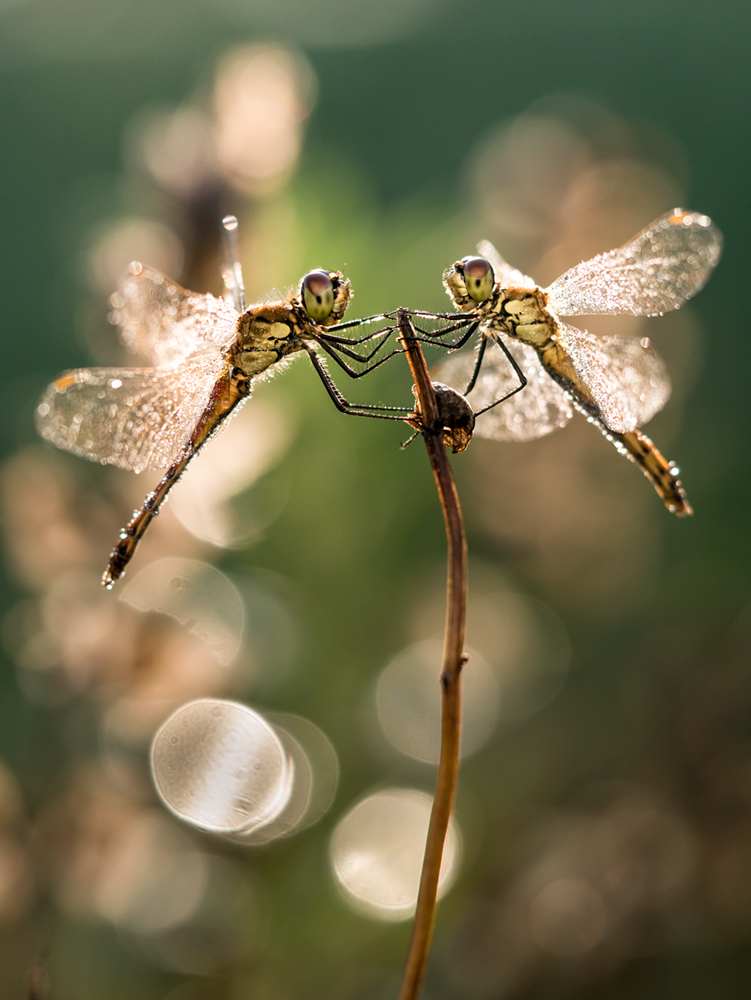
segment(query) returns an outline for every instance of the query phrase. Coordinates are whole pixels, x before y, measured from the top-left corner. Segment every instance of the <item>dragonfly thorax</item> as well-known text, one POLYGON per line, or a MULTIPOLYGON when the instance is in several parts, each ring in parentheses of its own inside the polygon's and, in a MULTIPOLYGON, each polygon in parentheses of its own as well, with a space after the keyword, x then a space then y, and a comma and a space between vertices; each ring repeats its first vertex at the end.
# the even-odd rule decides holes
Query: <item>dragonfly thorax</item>
POLYGON ((482 302, 477 301, 469 294, 464 267, 464 261, 459 261, 445 271, 443 278, 444 286, 457 308, 464 312, 475 311, 495 328, 532 345, 537 346, 545 344, 555 329, 555 321, 547 310, 545 293, 539 288, 502 287, 500 283, 496 282, 489 296, 482 302))
POLYGON ((230 352, 232 363, 250 377, 260 374, 283 358, 303 349, 303 335, 305 323, 293 304, 279 303, 274 305, 250 307, 238 320, 238 340, 230 352))
POLYGON ((490 325, 533 346, 541 346, 547 342, 556 329, 556 323, 546 307, 545 294, 541 289, 502 288, 497 285, 491 297, 480 307, 480 311, 491 321, 490 325))

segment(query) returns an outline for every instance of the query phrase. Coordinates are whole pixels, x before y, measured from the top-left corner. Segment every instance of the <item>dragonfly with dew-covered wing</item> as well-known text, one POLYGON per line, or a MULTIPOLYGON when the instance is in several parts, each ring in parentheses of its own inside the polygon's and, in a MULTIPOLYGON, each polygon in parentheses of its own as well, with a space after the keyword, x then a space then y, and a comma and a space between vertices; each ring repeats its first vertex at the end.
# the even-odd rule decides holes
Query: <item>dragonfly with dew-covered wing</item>
POLYGON ((353 415, 401 419, 401 411, 376 405, 350 404, 338 391, 317 353, 318 348, 355 379, 381 364, 388 356, 372 361, 394 330, 390 326, 355 340, 336 333, 383 317, 341 322, 351 294, 350 282, 338 271, 313 270, 287 298, 244 307, 239 265, 234 264, 234 306, 223 298, 187 291, 155 269, 136 262, 112 300, 114 322, 120 326, 125 345, 148 358, 156 368, 88 368, 66 372, 49 385, 36 409, 36 423, 41 436, 58 447, 90 460, 134 471, 167 469, 163 478, 122 531, 102 579, 108 589, 122 576, 145 530, 193 457, 250 395, 252 384, 276 370, 292 355, 306 351, 337 409, 353 415), (362 363, 357 370, 348 360, 362 363))
MULTIPOLYGON (((654 486, 668 510, 681 516, 692 513, 674 464, 667 461, 639 429, 665 405, 672 389, 665 366, 646 338, 598 337, 561 321, 558 317, 603 314, 660 315, 680 307, 703 287, 719 259, 722 247, 721 234, 708 217, 676 208, 658 219, 620 248, 599 255, 570 269, 545 289, 507 263, 487 240, 477 245, 480 256, 463 258, 445 271, 444 284, 456 307, 466 315, 418 313, 414 316, 455 321, 442 332, 463 331, 450 349, 460 349, 478 329, 480 337, 476 353, 452 356, 438 369, 441 380, 452 385, 464 384, 477 418, 475 433, 498 440, 524 441, 540 437, 566 424, 577 408, 627 457, 638 464, 654 486), (499 351, 488 352, 489 345, 498 345, 499 351)), ((447 346, 444 339, 426 331, 421 339, 447 346)))

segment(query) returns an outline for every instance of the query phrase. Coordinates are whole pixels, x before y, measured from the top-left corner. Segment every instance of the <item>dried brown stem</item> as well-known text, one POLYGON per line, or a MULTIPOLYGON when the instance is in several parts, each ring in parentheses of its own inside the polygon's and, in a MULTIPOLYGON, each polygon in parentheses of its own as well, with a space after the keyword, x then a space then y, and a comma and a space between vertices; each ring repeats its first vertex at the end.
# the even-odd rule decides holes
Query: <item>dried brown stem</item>
POLYGON ((428 832, 414 923, 399 1000, 417 1000, 425 974, 434 928, 438 882, 446 834, 455 799, 458 779, 461 712, 460 695, 460 675, 465 658, 463 653, 467 599, 467 551, 460 503, 442 438, 442 428, 434 391, 422 351, 407 313, 400 311, 398 319, 400 336, 413 377, 417 402, 415 419, 409 423, 421 432, 426 445, 444 516, 447 538, 447 611, 442 672, 440 677, 442 701, 441 748, 434 800, 428 832))

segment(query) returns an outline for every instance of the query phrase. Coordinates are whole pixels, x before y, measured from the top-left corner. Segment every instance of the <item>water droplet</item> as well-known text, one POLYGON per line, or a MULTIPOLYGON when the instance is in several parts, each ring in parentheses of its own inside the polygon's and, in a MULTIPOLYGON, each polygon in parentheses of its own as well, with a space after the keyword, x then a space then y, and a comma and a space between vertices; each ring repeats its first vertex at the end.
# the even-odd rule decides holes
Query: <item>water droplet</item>
POLYGON ((228 215, 223 218, 222 223, 223 227, 228 231, 232 231, 236 230, 238 226, 238 222, 237 218, 233 215, 228 215))

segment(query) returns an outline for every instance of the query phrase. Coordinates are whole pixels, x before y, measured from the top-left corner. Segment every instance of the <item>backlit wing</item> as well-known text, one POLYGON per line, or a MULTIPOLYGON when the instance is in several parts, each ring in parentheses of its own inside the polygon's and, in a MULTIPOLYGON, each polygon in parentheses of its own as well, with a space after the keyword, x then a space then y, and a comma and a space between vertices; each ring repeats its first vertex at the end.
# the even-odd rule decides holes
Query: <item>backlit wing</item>
MULTIPOLYGON (((511 397, 478 417, 475 432, 478 436, 501 441, 526 441, 541 437, 563 426, 571 419, 573 408, 565 392, 544 370, 534 349, 523 343, 505 341, 528 380, 527 386, 511 397)), ((499 347, 488 347, 477 382, 468 399, 474 410, 480 410, 519 385, 516 373, 499 347)), ((474 353, 464 352, 448 358, 436 369, 436 378, 462 392, 469 381, 474 368, 476 357, 474 353)))
POLYGON ((156 365, 173 365, 197 352, 224 349, 236 336, 238 314, 229 302, 209 294, 197 294, 186 290, 154 268, 134 262, 119 290, 110 300, 113 307, 112 321, 120 326, 123 342, 134 353, 139 353, 156 365))
POLYGON ((504 288, 512 287, 531 288, 536 287, 536 283, 529 277, 507 263, 489 241, 483 240, 477 244, 478 253, 489 261, 493 269, 496 281, 504 288))
POLYGON ((36 420, 40 435, 58 447, 81 457, 133 471, 160 469, 170 465, 188 439, 207 403, 217 380, 227 367, 226 361, 218 354, 196 355, 177 368, 128 369, 106 368, 81 369, 64 373, 49 386, 37 407, 36 420))
POLYGON ((722 235, 707 216, 675 209, 654 222, 621 248, 601 254, 570 269, 546 289, 551 310, 563 316, 605 314, 659 315, 678 308, 702 288, 719 260, 722 248, 722 235))
POLYGON ((606 425, 613 431, 626 433, 647 422, 663 407, 670 395, 671 387, 666 368, 660 357, 650 346, 647 337, 643 340, 615 337, 601 339, 588 332, 560 323, 556 339, 569 356, 579 377, 596 401, 606 425))

